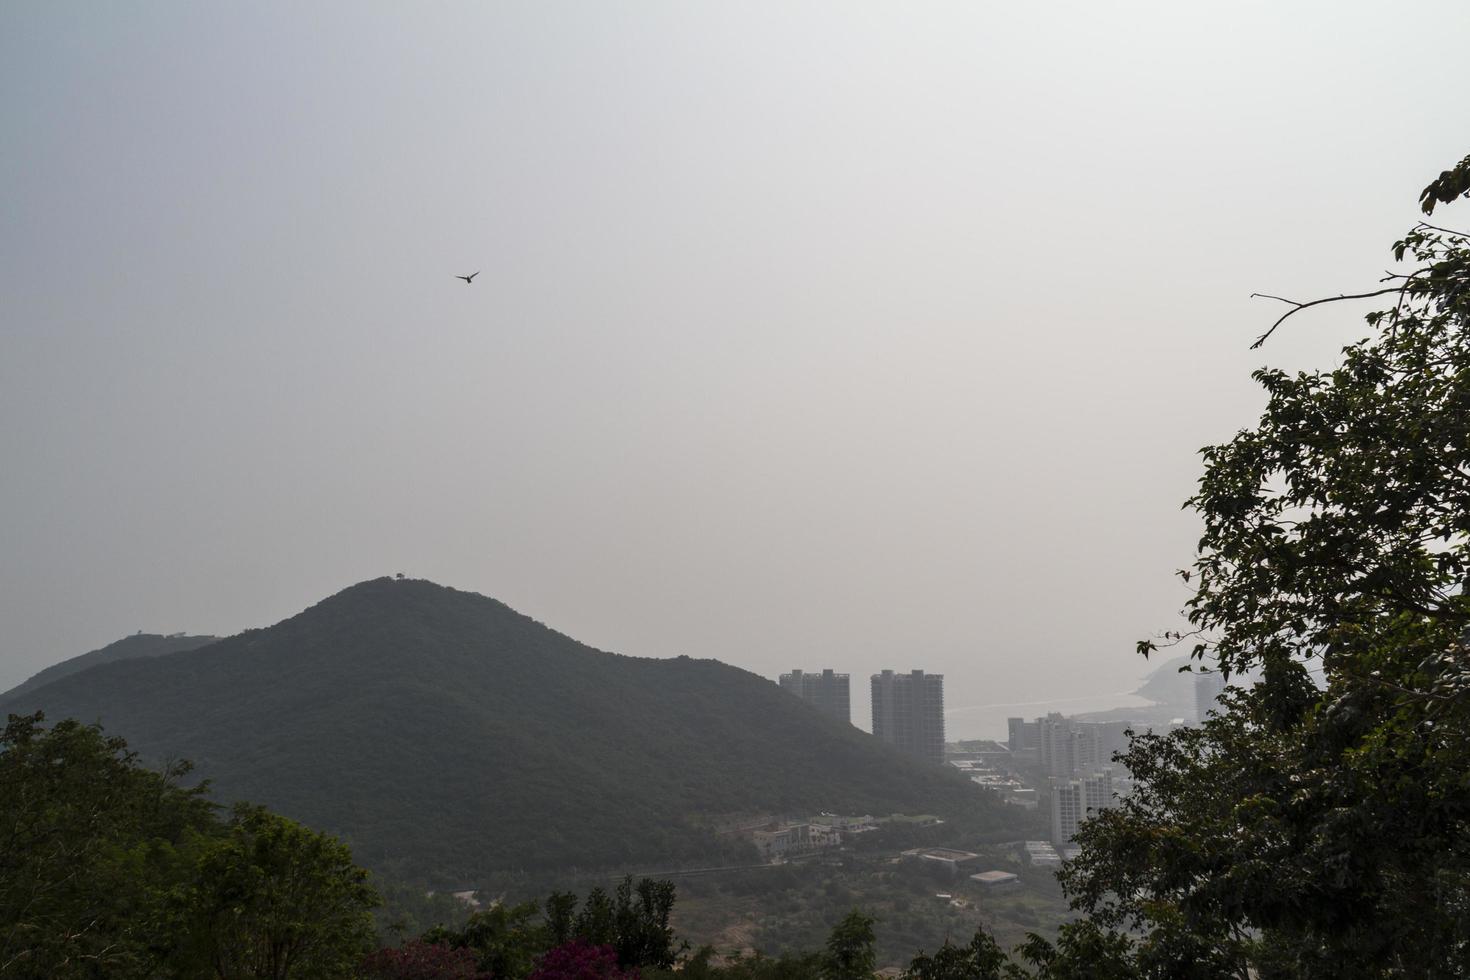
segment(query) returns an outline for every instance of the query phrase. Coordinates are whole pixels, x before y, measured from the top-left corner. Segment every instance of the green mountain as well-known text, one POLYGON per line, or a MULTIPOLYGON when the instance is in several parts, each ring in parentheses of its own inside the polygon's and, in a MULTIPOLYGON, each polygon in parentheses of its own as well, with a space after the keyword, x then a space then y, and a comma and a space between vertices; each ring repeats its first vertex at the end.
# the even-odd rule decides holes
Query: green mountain
POLYGON ((1181 672, 1181 668, 1198 664, 1187 656, 1178 656, 1164 661, 1148 675, 1135 693, 1160 705, 1166 706, 1187 717, 1192 717, 1194 706, 1194 695, 1195 673, 1181 672))
POLYGON ((122 660, 151 657, 196 649, 218 640, 213 636, 202 636, 145 634, 140 632, 96 650, 72 658, 44 669, 16 687, 0 695, 0 704, 13 697, 96 665, 122 660))
POLYGON ((486 597, 421 581, 384 579, 360 583, 268 629, 251 630, 192 651, 102 664, 6 699, 0 711, 44 710, 50 718, 98 720, 148 759, 190 758, 222 799, 248 799, 348 839, 361 863, 450 880, 468 881, 497 872, 579 868, 654 868, 728 858, 732 847, 708 828, 722 816, 740 813, 921 812, 1003 822, 1002 807, 956 772, 908 759, 859 730, 826 717, 759 676, 712 660, 635 658, 593 650, 486 597))

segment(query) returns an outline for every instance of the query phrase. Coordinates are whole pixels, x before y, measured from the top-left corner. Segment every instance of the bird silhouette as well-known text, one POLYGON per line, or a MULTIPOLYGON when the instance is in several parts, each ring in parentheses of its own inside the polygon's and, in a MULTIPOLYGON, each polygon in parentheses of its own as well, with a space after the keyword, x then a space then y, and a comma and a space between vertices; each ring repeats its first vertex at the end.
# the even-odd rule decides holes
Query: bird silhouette
POLYGON ((478 270, 476 272, 467 276, 455 276, 455 278, 463 279, 467 284, 471 284, 474 277, 480 274, 478 270))

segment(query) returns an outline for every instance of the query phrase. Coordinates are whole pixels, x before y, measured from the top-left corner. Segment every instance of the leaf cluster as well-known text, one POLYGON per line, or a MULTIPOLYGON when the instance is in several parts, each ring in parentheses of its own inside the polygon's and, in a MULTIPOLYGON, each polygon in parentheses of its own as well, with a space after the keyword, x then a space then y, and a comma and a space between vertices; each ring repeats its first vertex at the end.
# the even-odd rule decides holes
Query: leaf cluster
POLYGON ((669 922, 677 893, 671 881, 643 878, 636 883, 627 875, 610 894, 601 888, 592 888, 579 908, 575 893, 555 892, 543 902, 529 901, 514 905, 498 903, 472 914, 461 928, 435 927, 422 936, 423 943, 472 952, 478 969, 498 978, 528 977, 550 952, 573 945, 590 950, 608 950, 620 969, 669 968, 688 947, 676 937, 669 922))
POLYGON ((11 716, 0 738, 0 978, 31 978, 308 977, 348 977, 371 942, 371 909, 378 899, 343 844, 259 808, 243 806, 225 821, 198 786, 188 790, 177 785, 189 766, 179 762, 156 772, 142 767, 121 738, 105 736, 99 726, 65 720, 47 729, 42 715, 11 716))
MULTIPOLYGON (((1411 272, 1390 276, 1392 306, 1366 317, 1371 334, 1346 348, 1331 371, 1256 371, 1268 403, 1256 425, 1203 452, 1206 470, 1189 502, 1204 523, 1195 563, 1182 576, 1193 590, 1186 607, 1194 656, 1230 675, 1258 674, 1257 684, 1228 696, 1224 709, 1201 728, 1136 738, 1125 760, 1138 788, 1132 798, 1084 825, 1081 857, 1063 869, 1064 884, 1093 927, 1137 940, 1130 955, 1143 976, 1327 977, 1462 976, 1470 968, 1470 665, 1466 642, 1470 613, 1470 237, 1421 223, 1393 247, 1395 258, 1411 262, 1411 272)), ((1425 212, 1470 190, 1469 157, 1424 191, 1425 212)))

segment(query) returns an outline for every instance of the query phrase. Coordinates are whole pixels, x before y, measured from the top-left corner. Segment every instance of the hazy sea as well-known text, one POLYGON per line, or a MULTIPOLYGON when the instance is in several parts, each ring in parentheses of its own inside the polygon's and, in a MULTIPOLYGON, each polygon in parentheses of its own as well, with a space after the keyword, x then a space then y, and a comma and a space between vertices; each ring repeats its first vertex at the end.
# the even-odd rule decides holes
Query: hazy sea
POLYGON ((1151 706, 1153 702, 1128 691, 1105 694, 1095 694, 1076 697, 1023 702, 1002 703, 949 707, 945 711, 946 739, 951 740, 987 738, 1004 742, 1008 736, 1007 718, 1019 716, 1031 720, 1053 712, 1069 715, 1108 710, 1116 708, 1151 706))

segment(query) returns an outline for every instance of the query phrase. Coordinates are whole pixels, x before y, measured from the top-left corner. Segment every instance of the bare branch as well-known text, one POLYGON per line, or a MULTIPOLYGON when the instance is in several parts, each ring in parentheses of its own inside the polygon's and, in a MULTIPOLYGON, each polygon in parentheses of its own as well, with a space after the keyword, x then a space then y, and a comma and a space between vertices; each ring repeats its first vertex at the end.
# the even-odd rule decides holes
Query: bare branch
MULTIPOLYGON (((1399 292, 1406 288, 1407 284, 1390 287, 1360 294, 1345 294, 1294 304, 1294 308, 1281 316, 1266 332, 1251 345, 1251 349, 1258 349, 1285 320, 1295 313, 1307 308, 1331 302, 1367 298, 1399 292)), ((1268 296, 1264 298, 1283 299, 1280 297, 1268 296)), ((1291 303, 1290 299, 1281 301, 1291 303)), ((1254 296, 1266 294, 1251 294, 1254 296)))
POLYGON ((1282 297, 1270 294, 1252 293, 1250 298, 1260 298, 1275 299, 1293 306, 1299 307, 1305 304, 1282 297))

